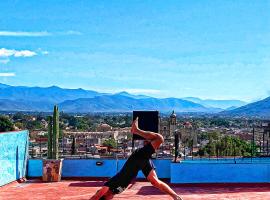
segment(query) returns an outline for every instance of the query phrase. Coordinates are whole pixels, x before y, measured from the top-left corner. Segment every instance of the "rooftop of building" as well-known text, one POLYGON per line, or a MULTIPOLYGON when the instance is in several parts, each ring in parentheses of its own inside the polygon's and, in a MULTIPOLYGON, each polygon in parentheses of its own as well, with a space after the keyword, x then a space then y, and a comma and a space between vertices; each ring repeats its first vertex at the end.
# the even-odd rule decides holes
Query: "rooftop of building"
MULTIPOLYGON (((88 200, 103 184, 103 180, 64 180, 60 182, 48 183, 44 183, 38 179, 32 179, 22 183, 14 182, 0 188, 0 200, 17 200, 18 196, 22 200, 34 199, 45 200, 57 200, 61 199, 78 200, 88 200)), ((269 184, 182 184, 172 185, 171 183, 172 188, 185 200, 211 200, 222 199, 253 200, 268 199, 270 196, 269 184)), ((126 199, 131 200, 152 199, 159 200, 170 199, 170 196, 164 194, 152 186, 149 182, 140 181, 130 184, 128 189, 121 194, 115 196, 114 200, 119 200, 126 199)))

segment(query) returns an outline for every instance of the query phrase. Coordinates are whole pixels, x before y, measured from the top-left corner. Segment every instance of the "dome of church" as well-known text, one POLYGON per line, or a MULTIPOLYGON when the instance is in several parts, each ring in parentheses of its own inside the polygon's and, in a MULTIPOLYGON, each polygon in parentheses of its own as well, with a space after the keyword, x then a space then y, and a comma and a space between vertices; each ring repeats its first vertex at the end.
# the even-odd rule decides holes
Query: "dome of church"
POLYGON ((174 110, 170 116, 172 118, 176 118, 176 112, 175 114, 174 110))

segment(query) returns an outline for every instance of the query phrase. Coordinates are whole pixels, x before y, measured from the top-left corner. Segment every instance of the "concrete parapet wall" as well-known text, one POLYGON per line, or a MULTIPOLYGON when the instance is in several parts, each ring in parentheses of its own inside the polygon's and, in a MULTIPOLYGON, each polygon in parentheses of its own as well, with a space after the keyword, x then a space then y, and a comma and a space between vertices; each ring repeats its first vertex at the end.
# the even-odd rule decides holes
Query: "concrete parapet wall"
POLYGON ((17 180, 26 176, 26 165, 28 154, 28 138, 29 134, 28 131, 12 131, 14 132, 10 132, 0 133, 0 151, 1 149, 0 156, 0 186, 2 186, 11 182, 17 180))
MULTIPOLYGON (((258 163, 248 164, 202 163, 173 163, 169 160, 153 160, 159 178, 166 178, 171 179, 171 183, 270 183, 270 164, 264 163, 260 164, 258 163)), ((112 177, 119 171, 120 171, 126 160, 94 159, 68 159, 64 161, 63 166, 62 177, 112 177), (99 166, 95 163, 102 162, 104 163, 99 166)), ((35 177, 42 176, 42 160, 37 160, 29 159, 28 176, 31 177, 35 177)), ((137 178, 144 178, 143 174, 140 171, 137 178)))
POLYGON ((202 163, 204 164, 194 163, 187 164, 171 163, 171 182, 174 183, 270 183, 270 164, 264 164, 266 163, 261 164, 255 163, 257 164, 228 164, 220 163, 222 164, 208 163, 210 164, 202 163))

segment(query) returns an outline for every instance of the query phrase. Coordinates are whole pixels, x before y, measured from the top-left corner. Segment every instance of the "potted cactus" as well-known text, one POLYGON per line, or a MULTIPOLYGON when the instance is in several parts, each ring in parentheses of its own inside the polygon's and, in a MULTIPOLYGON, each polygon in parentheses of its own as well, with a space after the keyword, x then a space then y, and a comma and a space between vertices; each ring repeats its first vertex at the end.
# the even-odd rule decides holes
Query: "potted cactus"
POLYGON ((59 107, 55 106, 54 107, 53 117, 49 116, 48 119, 49 123, 48 124, 48 148, 47 159, 43 159, 43 181, 50 182, 57 182, 61 180, 62 163, 63 159, 59 159, 58 150, 59 127, 59 113, 58 108, 59 107))

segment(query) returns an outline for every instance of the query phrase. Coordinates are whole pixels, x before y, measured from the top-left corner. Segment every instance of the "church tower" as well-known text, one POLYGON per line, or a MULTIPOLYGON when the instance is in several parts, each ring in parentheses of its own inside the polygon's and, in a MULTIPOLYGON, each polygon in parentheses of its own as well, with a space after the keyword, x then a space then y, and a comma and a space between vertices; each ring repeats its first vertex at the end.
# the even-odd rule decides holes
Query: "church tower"
POLYGON ((170 136, 173 136, 175 131, 177 128, 177 117, 174 111, 173 111, 171 115, 170 114, 169 124, 169 128, 170 136))

